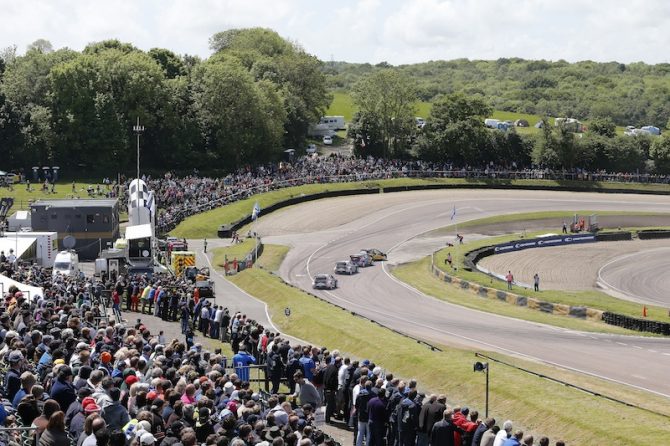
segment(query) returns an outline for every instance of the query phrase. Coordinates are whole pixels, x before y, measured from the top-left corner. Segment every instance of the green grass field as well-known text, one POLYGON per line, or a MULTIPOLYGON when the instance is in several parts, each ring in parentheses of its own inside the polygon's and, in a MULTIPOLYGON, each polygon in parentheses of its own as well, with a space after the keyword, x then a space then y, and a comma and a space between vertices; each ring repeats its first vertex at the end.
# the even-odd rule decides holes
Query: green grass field
MULTIPOLYGON (((89 198, 86 188, 89 186, 97 187, 99 183, 89 182, 75 182, 75 193, 72 192, 72 182, 58 182, 55 186, 55 193, 40 191, 40 185, 31 184, 31 191, 28 192, 26 184, 19 184, 13 185, 12 189, 5 187, 0 187, 0 197, 7 197, 14 198, 14 204, 11 211, 22 210, 28 210, 31 202, 41 199, 89 198)), ((100 185, 102 191, 107 193, 108 189, 105 186, 100 185)), ((104 195, 95 195, 95 198, 104 198, 104 195)))
MULTIPOLYGON (((477 359, 473 351, 442 346, 444 352, 432 351, 416 342, 312 297, 303 291, 286 285, 277 277, 262 269, 253 268, 229 278, 236 285, 267 304, 273 321, 282 332, 301 338, 318 345, 339 349, 342 353, 359 359, 368 358, 403 379, 416 378, 421 390, 428 393, 444 393, 448 395, 448 405, 463 404, 478 410, 483 417, 484 407, 484 375, 472 373, 472 365, 477 359), (283 311, 287 307, 291 307, 291 317, 285 317, 283 311)), ((534 434, 536 438, 546 434, 554 441, 561 438, 571 445, 637 445, 663 444, 670 433, 670 425, 665 417, 605 400, 493 363, 490 393, 491 415, 501 422, 508 418, 514 421, 515 427, 534 434), (639 420, 645 420, 642 430, 639 420)), ((668 411, 667 399, 590 377, 490 352, 492 356, 545 375, 560 379, 627 402, 664 413, 668 411)), ((276 248, 267 244, 262 258, 267 255, 282 256, 271 252, 276 248)))

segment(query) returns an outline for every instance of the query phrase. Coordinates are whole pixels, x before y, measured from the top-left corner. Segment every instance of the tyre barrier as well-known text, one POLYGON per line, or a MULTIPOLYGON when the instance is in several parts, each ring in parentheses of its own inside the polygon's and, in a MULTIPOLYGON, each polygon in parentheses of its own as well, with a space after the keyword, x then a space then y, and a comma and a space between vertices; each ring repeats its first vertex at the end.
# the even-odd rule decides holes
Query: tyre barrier
POLYGON ((448 283, 461 290, 470 292, 478 297, 497 300, 511 304, 551 314, 598 321, 604 320, 602 310, 581 306, 573 306, 548 302, 531 297, 521 295, 508 291, 491 288, 450 275, 446 273, 432 262, 431 265, 431 271, 441 281, 448 283))
MULTIPOLYGON (((332 191, 328 191, 312 194, 293 197, 273 204, 261 210, 259 216, 271 213, 282 208, 302 203, 326 198, 330 198, 344 196, 358 195, 379 194, 381 188, 374 187, 372 188, 332 191)), ((252 222, 251 214, 243 218, 232 223, 220 225, 217 232, 218 238, 228 238, 232 237, 232 233, 238 230, 244 226, 252 222)))
POLYGON ((609 312, 603 312, 603 321, 609 324, 636 331, 647 332, 669 336, 670 334, 670 323, 641 319, 609 312))
POLYGON ((643 240, 654 239, 659 239, 670 238, 670 230, 657 230, 651 229, 653 230, 642 230, 638 231, 638 235, 639 239, 643 240))
POLYGON ((628 241, 632 240, 632 232, 607 232, 605 233, 599 233, 595 236, 597 241, 628 241))

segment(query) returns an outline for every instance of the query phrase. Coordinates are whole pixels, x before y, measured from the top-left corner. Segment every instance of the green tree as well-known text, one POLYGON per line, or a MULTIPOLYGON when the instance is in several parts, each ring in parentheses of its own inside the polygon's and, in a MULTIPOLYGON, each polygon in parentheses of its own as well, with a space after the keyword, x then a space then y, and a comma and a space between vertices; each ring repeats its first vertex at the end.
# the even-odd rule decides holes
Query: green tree
POLYGON ((365 77, 355 85, 352 94, 352 98, 359 111, 360 119, 379 130, 380 144, 382 148, 382 156, 386 157, 397 156, 404 156, 410 147, 412 137, 416 129, 415 119, 417 95, 414 85, 410 79, 394 70, 382 70, 365 77))
POLYGON ((588 127, 588 131, 593 134, 600 135, 605 137, 612 138, 616 135, 616 126, 614 122, 608 117, 603 118, 599 118, 593 119, 590 123, 588 127))
POLYGON ((327 89, 321 61, 305 52, 302 48, 284 39, 274 31, 263 28, 251 28, 230 30, 215 34, 210 40, 210 46, 216 53, 210 60, 215 61, 234 58, 251 73, 256 82, 270 82, 265 87, 273 87, 277 95, 282 98, 285 116, 283 146, 288 147, 296 147, 303 144, 309 125, 317 123, 325 111, 332 98, 327 89))
POLYGON ((491 113, 491 107, 482 99, 478 97, 471 98, 459 93, 442 96, 435 101, 426 125, 423 129, 419 142, 419 155, 428 159, 445 162, 450 161, 459 164, 469 163, 479 165, 489 161, 502 161, 494 155, 495 148, 499 146, 484 125, 484 118, 491 113))
POLYGON ((650 148, 650 158, 654 161, 654 165, 656 172, 664 174, 670 173, 670 137, 665 133, 662 137, 655 138, 650 148))
POLYGON ((183 62, 176 54, 169 50, 161 48, 153 48, 149 50, 148 55, 158 63, 163 70, 164 74, 167 79, 173 79, 176 77, 186 75, 186 68, 183 62))
POLYGON ((209 61, 197 68, 195 75, 195 108, 210 156, 223 164, 221 167, 231 170, 247 163, 259 163, 269 160, 281 146, 281 139, 285 117, 279 96, 268 86, 256 84, 250 74, 234 59, 209 61))

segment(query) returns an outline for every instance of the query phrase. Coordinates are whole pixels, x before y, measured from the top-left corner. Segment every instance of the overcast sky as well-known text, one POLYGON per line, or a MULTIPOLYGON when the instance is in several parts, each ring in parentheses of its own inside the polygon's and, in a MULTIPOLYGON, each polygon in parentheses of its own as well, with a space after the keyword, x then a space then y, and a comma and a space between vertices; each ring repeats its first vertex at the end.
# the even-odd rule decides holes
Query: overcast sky
POLYGON ((128 42, 144 50, 162 46, 177 52, 209 57, 208 38, 214 33, 232 28, 261 26, 274 29, 284 37, 298 42, 309 52, 324 60, 377 63, 384 60, 395 65, 442 59, 496 59, 500 57, 577 61, 584 60, 657 63, 669 61, 670 35, 670 2, 666 0, 518 0, 506 2, 490 0, 266 0, 0 0, 0 49, 14 44, 22 54, 27 45, 39 38, 48 39, 55 48, 68 47, 80 51, 87 43, 113 38, 128 42))

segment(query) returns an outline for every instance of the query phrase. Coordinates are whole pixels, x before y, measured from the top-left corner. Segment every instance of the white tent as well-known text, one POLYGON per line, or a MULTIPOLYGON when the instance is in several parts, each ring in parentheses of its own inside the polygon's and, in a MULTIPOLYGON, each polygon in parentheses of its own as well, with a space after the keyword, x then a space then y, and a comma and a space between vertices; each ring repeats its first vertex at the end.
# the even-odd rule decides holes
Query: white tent
POLYGON ((15 255, 20 259, 24 257, 24 253, 28 256, 27 258, 33 257, 34 253, 28 252, 35 246, 36 238, 34 237, 25 237, 11 236, 11 234, 5 233, 5 237, 0 238, 0 251, 4 252, 7 257, 9 254, 10 250, 13 250, 15 255))
POLYGON ((28 285, 15 281, 1 274, 0 275, 0 291, 2 291, 2 294, 9 291, 9 288, 14 285, 27 296, 28 300, 32 300, 38 296, 43 296, 44 292, 42 288, 28 285))

